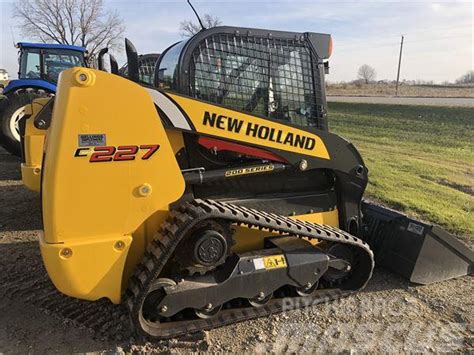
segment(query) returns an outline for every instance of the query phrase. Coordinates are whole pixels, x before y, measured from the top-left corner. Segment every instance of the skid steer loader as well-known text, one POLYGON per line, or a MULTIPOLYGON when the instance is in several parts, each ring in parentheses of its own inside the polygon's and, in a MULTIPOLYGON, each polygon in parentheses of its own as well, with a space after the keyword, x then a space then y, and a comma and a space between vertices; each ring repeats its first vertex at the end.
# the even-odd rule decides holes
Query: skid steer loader
POLYGON ((130 44, 127 49, 129 79, 89 68, 75 68, 62 72, 56 97, 31 117, 35 125, 46 132, 41 175, 43 234, 39 243, 46 269, 55 286, 66 295, 92 301, 104 298, 127 304, 132 324, 139 334, 158 340, 352 295, 368 284, 376 260, 414 282, 425 284, 472 273, 473 251, 439 228, 362 201, 369 173, 360 154, 350 142, 328 131, 324 77, 332 47, 331 37, 325 34, 284 32, 232 27, 215 27, 169 47, 156 62, 154 86, 138 82, 137 53, 130 44))

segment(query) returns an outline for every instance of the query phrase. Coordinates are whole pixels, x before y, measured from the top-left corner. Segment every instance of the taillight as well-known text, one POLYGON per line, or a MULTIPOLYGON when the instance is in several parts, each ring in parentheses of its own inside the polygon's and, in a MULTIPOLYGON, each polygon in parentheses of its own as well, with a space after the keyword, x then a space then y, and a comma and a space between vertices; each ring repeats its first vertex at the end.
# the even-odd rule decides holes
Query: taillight
POLYGON ((329 38, 328 51, 327 59, 328 58, 331 56, 333 48, 333 40, 331 35, 329 38))

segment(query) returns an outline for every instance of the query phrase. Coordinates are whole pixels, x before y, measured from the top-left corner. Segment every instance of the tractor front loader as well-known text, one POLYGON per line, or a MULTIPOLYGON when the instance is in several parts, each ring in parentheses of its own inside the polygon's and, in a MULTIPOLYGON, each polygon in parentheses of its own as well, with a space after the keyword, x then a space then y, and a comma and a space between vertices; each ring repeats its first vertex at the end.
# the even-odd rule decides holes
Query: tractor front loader
POLYGON ((46 132, 41 183, 44 233, 39 242, 46 269, 57 289, 70 296, 93 301, 103 298, 127 305, 131 320, 138 334, 157 339, 167 338, 259 317, 289 309, 345 297, 361 290, 371 278, 375 260, 421 284, 472 273, 473 252, 441 229, 415 221, 398 213, 361 201, 368 181, 366 164, 352 143, 328 131, 324 77, 332 47, 331 37, 327 34, 286 32, 217 26, 171 46, 159 58, 154 71, 154 86, 138 82, 136 51, 128 49, 128 78, 88 68, 75 68, 62 72, 51 115, 45 107, 32 121, 44 121, 46 132))

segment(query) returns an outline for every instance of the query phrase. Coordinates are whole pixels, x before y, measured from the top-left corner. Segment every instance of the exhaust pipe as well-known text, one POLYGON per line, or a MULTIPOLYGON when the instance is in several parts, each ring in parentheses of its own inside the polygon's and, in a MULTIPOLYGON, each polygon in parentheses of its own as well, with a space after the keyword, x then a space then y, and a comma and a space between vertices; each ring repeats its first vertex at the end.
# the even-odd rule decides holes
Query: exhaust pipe
POLYGON ((105 71, 104 61, 103 59, 104 55, 108 52, 108 48, 106 47, 99 51, 98 58, 98 69, 102 71, 105 71))
POLYGON ((126 54, 127 58, 127 62, 128 78, 134 82, 138 82, 139 80, 139 71, 138 56, 136 48, 130 40, 126 38, 125 41, 126 54))
POLYGON ((375 255, 376 264, 386 268, 393 272, 397 273, 417 284, 428 284, 462 276, 473 274, 474 253, 470 248, 455 237, 438 226, 420 222, 396 211, 363 201, 362 205, 363 221, 363 238, 371 247, 375 255))
POLYGON ((109 54, 110 65, 111 73, 114 74, 118 75, 119 74, 119 70, 118 63, 115 57, 111 54, 109 54))

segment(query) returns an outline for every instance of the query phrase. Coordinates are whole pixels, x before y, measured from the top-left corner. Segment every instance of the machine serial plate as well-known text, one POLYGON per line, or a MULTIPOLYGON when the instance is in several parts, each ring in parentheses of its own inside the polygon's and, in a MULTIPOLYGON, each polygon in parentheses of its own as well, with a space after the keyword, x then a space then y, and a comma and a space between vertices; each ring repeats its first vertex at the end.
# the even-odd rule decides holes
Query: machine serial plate
POLYGON ((79 147, 98 146, 105 146, 106 144, 106 135, 104 134, 79 134, 78 137, 78 143, 79 147))

